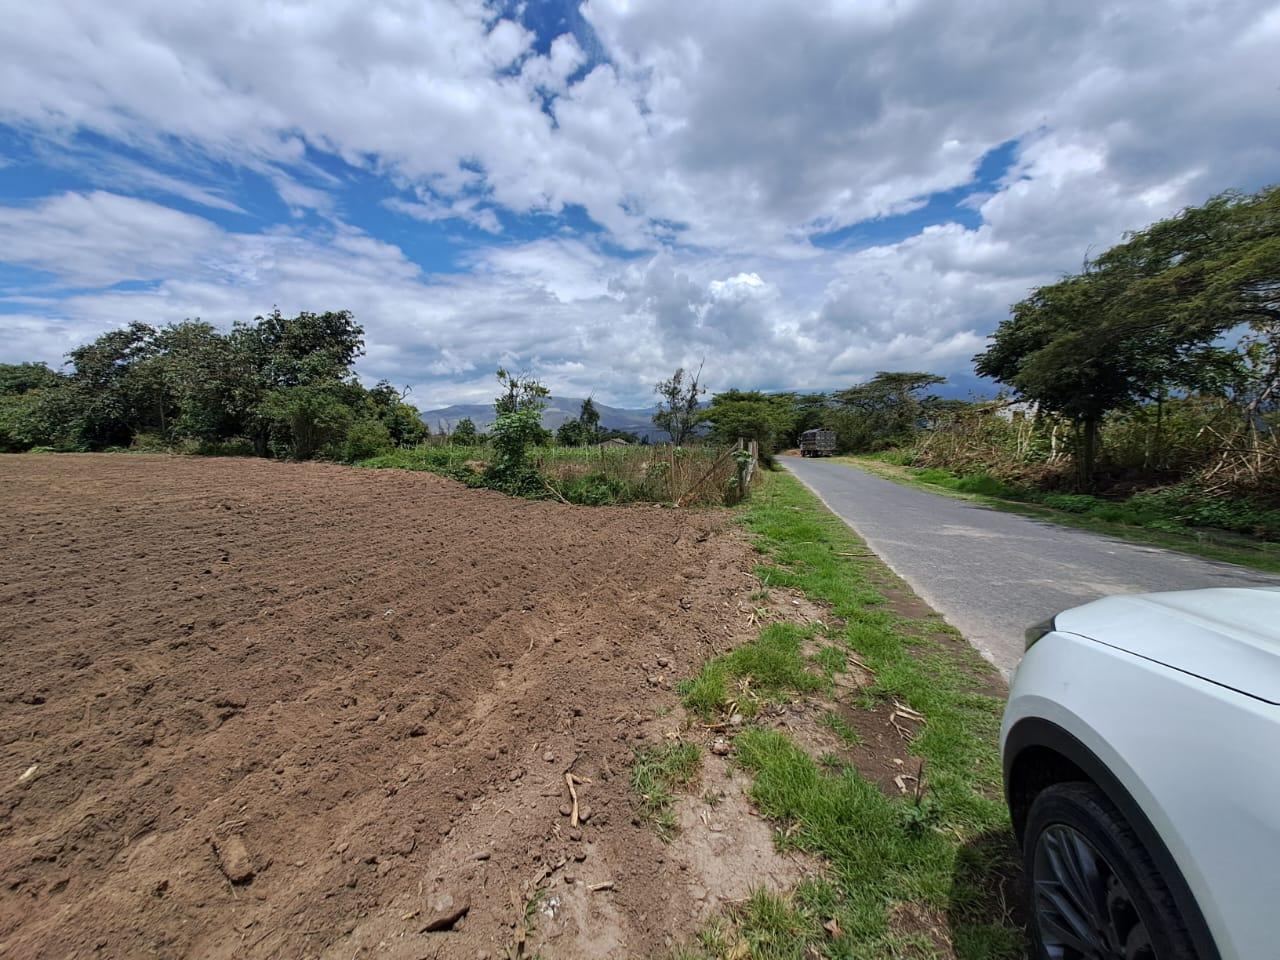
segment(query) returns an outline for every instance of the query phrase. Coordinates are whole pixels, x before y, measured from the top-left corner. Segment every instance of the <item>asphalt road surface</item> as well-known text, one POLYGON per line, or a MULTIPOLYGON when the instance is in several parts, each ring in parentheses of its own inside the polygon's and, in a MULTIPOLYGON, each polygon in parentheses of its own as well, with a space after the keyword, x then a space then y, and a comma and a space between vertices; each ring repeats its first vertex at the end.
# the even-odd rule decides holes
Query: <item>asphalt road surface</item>
POLYGON ((1023 629, 1057 612, 1109 594, 1232 586, 1280 585, 1280 577, 1144 545, 1140 545, 1009 513, 906 486, 831 460, 780 456, 779 461, 843 518, 898 575, 1008 677, 1023 653, 1023 629))

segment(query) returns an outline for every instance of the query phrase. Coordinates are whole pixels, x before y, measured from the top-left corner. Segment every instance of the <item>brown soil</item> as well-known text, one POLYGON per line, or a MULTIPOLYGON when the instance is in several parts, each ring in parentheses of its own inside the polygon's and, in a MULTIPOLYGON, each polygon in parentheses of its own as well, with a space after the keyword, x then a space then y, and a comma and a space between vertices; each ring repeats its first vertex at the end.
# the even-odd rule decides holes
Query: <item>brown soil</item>
POLYGON ((738 896, 696 843, 666 847, 631 812, 627 773, 634 747, 668 733, 673 680, 753 631, 744 614, 752 559, 717 517, 655 508, 589 509, 514 500, 423 474, 225 459, 27 455, 0 457, 0 955, 8 957, 497 957, 528 926, 531 948, 553 935, 556 957, 646 955, 695 930, 705 904, 738 896), (590 818, 576 831, 561 813, 568 769, 590 782, 578 788, 590 818))

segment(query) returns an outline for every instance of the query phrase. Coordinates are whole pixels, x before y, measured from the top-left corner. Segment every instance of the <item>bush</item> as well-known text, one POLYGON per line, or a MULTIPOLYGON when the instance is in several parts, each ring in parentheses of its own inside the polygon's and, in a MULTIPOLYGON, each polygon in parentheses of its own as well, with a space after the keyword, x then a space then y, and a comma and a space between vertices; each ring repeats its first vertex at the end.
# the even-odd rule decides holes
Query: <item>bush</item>
POLYGON ((872 458, 890 464, 901 466, 912 466, 916 460, 916 453, 913 447, 897 447, 869 455, 872 458))
POLYGON ((351 426, 354 417, 352 409, 340 400, 329 385, 292 387, 271 392, 263 405, 263 412, 271 427, 273 447, 277 453, 301 460, 310 459, 323 450, 332 449, 341 444, 351 426))
POLYGON ((136 452, 169 452, 172 446, 161 434, 149 432, 140 432, 134 436, 130 449, 136 452))
POLYGON ((1002 498, 1015 498, 1019 492, 996 478, 984 473, 978 473, 962 476, 955 481, 955 489, 963 492, 1002 498))
POLYGON ((347 432, 343 445, 343 458, 350 463, 373 458, 389 451, 393 446, 390 430, 381 420, 367 418, 354 422, 347 432))
POLYGON ((621 482, 598 473, 579 478, 560 491, 569 502, 576 504, 594 506, 617 504, 628 500, 626 488, 621 482))
POLYGON ((495 458, 486 473, 493 487, 512 494, 528 494, 542 489, 543 484, 537 472, 530 464, 528 458, 530 448, 542 440, 544 432, 541 423, 541 410, 535 406, 499 414, 493 425, 491 435, 495 458))
POLYGON ((0 452, 17 452, 42 448, 58 452, 80 451, 87 448, 80 438, 67 401, 68 390, 57 388, 30 391, 19 395, 0 396, 0 452))

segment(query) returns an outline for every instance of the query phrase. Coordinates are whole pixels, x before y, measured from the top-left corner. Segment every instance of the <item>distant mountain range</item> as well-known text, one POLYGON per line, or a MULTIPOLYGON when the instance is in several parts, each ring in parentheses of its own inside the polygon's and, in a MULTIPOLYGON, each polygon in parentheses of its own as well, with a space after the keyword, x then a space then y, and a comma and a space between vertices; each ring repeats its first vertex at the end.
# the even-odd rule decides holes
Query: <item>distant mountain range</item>
MULTIPOLYGON (((652 422, 652 416, 656 408, 630 409, 611 407, 596 401, 595 406, 600 416, 600 426, 604 429, 631 432, 656 442, 667 440, 666 433, 655 428, 652 422)), ((470 418, 479 432, 487 432, 495 419, 493 403, 473 404, 458 404, 423 412, 420 418, 435 432, 451 432, 461 419, 470 418)), ((565 422, 577 419, 584 398, 564 397, 550 397, 542 415, 543 428, 554 431, 565 422)))
MULTIPOLYGON (((631 432, 655 442, 668 441, 668 435, 654 427, 651 418, 657 407, 634 409, 611 407, 595 401, 602 429, 631 432)), ((480 432, 487 432, 495 419, 492 403, 458 404, 424 412, 420 416, 433 432, 451 432, 461 419, 470 418, 480 432)), ((969 374, 952 375, 947 382, 929 391, 948 399, 987 399, 995 393, 991 383, 969 374)), ((565 422, 577 418, 584 398, 566 397, 550 397, 542 418, 544 428, 554 431, 565 422)), ((808 389, 796 391, 803 393, 835 393, 834 388, 829 390, 808 389)))

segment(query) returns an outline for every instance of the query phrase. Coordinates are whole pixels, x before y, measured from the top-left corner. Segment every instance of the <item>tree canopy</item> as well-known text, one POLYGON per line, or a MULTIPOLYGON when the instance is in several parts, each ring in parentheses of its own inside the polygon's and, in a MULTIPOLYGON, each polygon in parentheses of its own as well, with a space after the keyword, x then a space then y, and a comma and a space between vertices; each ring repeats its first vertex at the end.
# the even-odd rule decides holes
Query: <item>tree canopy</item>
POLYGON ((349 311, 299 314, 288 318, 278 310, 249 322, 237 322, 227 334, 197 319, 156 328, 137 322, 109 331, 69 352, 64 374, 35 363, 0 367, 0 448, 25 449, 35 446, 88 450, 128 445, 146 436, 163 445, 190 443, 207 447, 232 442, 245 444, 258 454, 307 458, 323 452, 336 456, 380 446, 416 442, 426 434, 416 409, 404 402, 404 394, 385 381, 367 390, 357 380, 351 365, 364 351, 363 330, 349 311), (348 449, 347 438, 355 430, 359 440, 348 449))
POLYGON ((986 350, 974 358, 976 372, 1012 387, 1018 395, 1075 422, 1081 430, 1081 471, 1086 483, 1093 473, 1100 425, 1105 414, 1141 401, 1160 398, 1172 391, 1224 391, 1249 379, 1250 366, 1225 338, 1250 332, 1258 348, 1251 368, 1255 379, 1264 369, 1273 380, 1280 372, 1280 357, 1275 354, 1280 317, 1280 188, 1270 188, 1253 195, 1225 194, 1127 236, 1124 241, 1086 264, 1082 272, 1036 290, 1012 308, 1011 316, 1000 324, 986 350))
POLYGON ((652 418, 654 425, 667 433, 675 445, 682 445, 694 437, 699 421, 701 396, 705 394, 705 389, 700 384, 701 368, 697 372, 689 374, 682 368, 677 368, 672 377, 658 383, 654 388, 660 403, 652 418))

